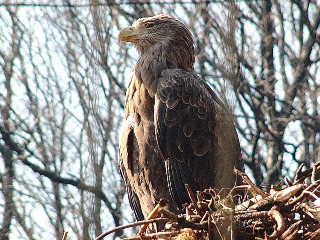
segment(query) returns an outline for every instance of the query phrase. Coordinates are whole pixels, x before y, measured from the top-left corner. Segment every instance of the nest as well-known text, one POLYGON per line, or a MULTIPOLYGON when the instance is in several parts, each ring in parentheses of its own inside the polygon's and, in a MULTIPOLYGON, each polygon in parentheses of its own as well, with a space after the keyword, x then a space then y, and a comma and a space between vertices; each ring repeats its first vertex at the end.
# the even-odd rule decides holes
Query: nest
POLYGON ((313 240, 320 239, 320 180, 315 180, 316 174, 320 172, 320 161, 310 169, 302 171, 300 167, 293 181, 286 180, 285 186, 271 186, 269 191, 264 190, 252 183, 247 175, 235 169, 235 171, 243 180, 246 185, 239 186, 228 190, 229 194, 225 195, 225 190, 207 189, 203 191, 194 192, 186 185, 187 190, 190 198, 190 203, 185 206, 185 213, 178 215, 166 210, 166 200, 161 200, 148 217, 147 220, 133 223, 115 228, 102 234, 95 239, 99 240, 116 231, 135 226, 141 225, 139 232, 134 236, 123 238, 123 240, 160 239, 185 240, 216 239, 255 239, 253 240, 280 239, 291 240, 298 239, 313 240), (160 223, 164 228, 160 231, 156 230, 160 223))

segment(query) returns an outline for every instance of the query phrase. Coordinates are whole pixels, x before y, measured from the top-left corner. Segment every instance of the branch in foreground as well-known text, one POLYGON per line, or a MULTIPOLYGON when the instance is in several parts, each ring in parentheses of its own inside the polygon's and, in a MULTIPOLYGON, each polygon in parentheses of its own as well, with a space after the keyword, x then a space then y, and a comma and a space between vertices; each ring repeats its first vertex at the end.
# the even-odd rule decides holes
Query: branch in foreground
MULTIPOLYGON (((242 198, 239 205, 235 205, 219 196, 219 190, 213 189, 206 189, 200 193, 203 197, 199 199, 194 198, 192 202, 187 206, 185 214, 177 215, 164 208, 158 209, 157 215, 167 217, 161 221, 168 223, 163 231, 158 231, 153 228, 148 228, 146 233, 142 233, 123 239, 126 240, 132 240, 160 238, 165 239, 183 239, 183 235, 188 231, 188 237, 184 239, 221 239, 215 232, 222 233, 227 231, 229 225, 232 227, 237 239, 302 239, 309 240, 320 239, 320 198, 320 181, 316 181, 308 185, 300 179, 293 184, 283 186, 281 190, 273 190, 267 193, 251 182, 246 174, 241 172, 237 172, 248 185, 242 198), (249 192, 254 189, 253 193, 249 192)), ((140 224, 148 224, 156 220, 154 219, 122 226, 106 232, 109 233, 140 224)), ((311 178, 311 171, 307 170, 302 176, 303 179, 311 178)), ((101 239, 108 234, 103 234, 96 239, 101 239)), ((319 171, 320 169, 316 166, 313 171, 319 171)), ((235 189, 230 189, 231 193, 235 189)))
POLYGON ((141 225, 148 224, 156 222, 161 222, 169 220, 166 218, 155 218, 148 220, 140 221, 133 223, 116 227, 99 235, 100 236, 96 237, 96 240, 100 240, 109 235, 113 233, 124 229, 133 227, 141 225))

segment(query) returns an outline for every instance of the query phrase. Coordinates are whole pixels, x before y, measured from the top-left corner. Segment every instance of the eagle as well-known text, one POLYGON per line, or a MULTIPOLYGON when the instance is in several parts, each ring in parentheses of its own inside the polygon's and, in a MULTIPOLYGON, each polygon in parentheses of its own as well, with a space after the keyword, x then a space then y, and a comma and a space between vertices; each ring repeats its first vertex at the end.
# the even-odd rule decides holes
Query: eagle
POLYGON ((145 219, 160 199, 168 199, 168 208, 175 212, 181 211, 183 205, 190 201, 185 187, 186 183, 195 191, 210 188, 226 188, 235 186, 236 180, 233 168, 242 168, 239 141, 235 128, 232 115, 227 105, 194 71, 195 53, 194 41, 191 33, 181 21, 173 17, 163 14, 139 19, 130 26, 120 31, 118 37, 120 41, 133 43, 139 53, 139 59, 133 70, 132 76, 127 91, 124 117, 120 137, 119 165, 129 198, 130 205, 138 221, 145 219))

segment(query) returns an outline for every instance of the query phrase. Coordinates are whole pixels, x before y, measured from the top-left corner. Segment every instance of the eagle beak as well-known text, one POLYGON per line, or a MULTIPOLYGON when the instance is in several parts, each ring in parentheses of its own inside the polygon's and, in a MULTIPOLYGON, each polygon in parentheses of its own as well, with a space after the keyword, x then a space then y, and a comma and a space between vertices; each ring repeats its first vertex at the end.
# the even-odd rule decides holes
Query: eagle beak
POLYGON ((139 35, 141 35, 142 31, 134 27, 130 26, 130 27, 124 29, 119 32, 118 39, 119 41, 130 42, 134 43, 138 42, 139 38, 139 35))

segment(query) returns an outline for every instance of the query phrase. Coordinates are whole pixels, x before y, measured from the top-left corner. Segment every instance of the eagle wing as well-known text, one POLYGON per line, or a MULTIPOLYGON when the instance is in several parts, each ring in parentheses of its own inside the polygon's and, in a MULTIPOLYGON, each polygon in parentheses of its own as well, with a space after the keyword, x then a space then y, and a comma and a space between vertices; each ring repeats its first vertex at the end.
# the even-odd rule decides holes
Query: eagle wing
POLYGON ((138 197, 132 189, 125 171, 124 168, 122 161, 120 161, 120 172, 123 180, 125 184, 126 189, 130 206, 134 213, 136 220, 139 221, 143 220, 144 218, 138 197))
POLYGON ((135 218, 139 221, 144 219, 144 217, 141 206, 140 201, 136 193, 134 192, 133 187, 130 182, 130 180, 128 176, 129 172, 133 172, 136 164, 137 166, 137 159, 139 155, 139 148, 136 137, 135 138, 134 131, 132 125, 132 121, 129 116, 124 122, 122 127, 120 136, 119 153, 119 165, 120 173, 125 184, 126 189, 130 206, 134 212, 135 218))
POLYGON ((157 90, 155 98, 155 128, 157 144, 165 164, 168 185, 171 197, 176 204, 180 206, 188 201, 188 196, 185 188, 185 184, 189 184, 191 188, 199 190, 214 185, 214 161, 213 156, 215 144, 214 140, 215 116, 215 103, 218 99, 206 83, 200 79, 195 74, 179 69, 167 69, 162 72, 158 82, 157 90))

